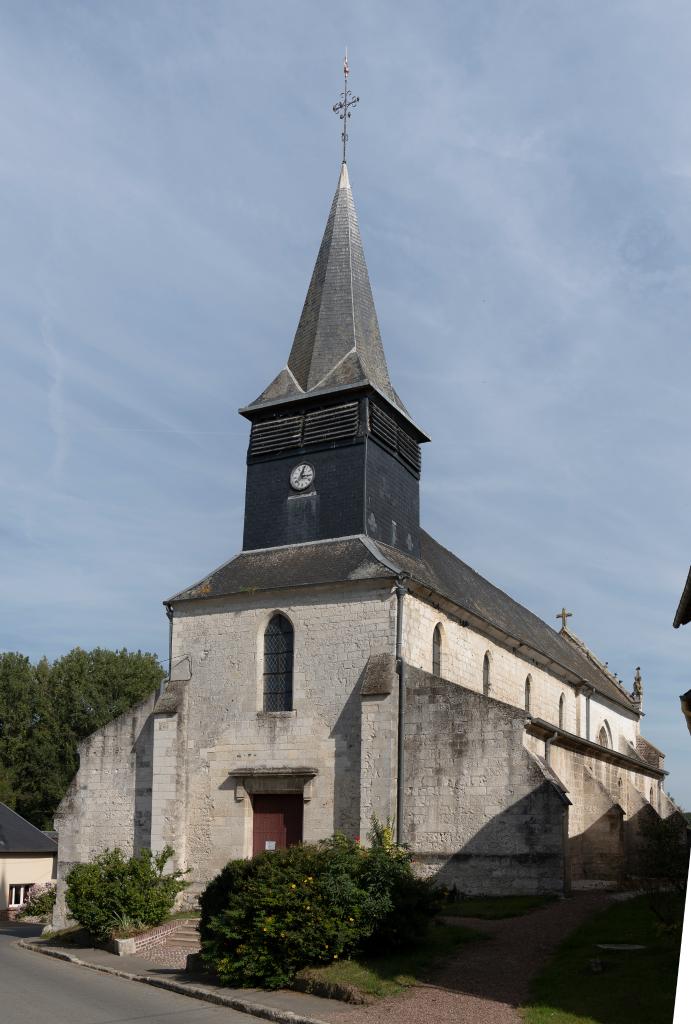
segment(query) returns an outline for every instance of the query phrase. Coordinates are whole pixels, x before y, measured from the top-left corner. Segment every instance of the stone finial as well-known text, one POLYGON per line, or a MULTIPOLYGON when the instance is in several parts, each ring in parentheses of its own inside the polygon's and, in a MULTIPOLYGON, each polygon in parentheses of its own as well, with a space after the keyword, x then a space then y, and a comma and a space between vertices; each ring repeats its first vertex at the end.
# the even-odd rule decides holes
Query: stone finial
POLYGON ((642 711, 643 699, 643 682, 641 674, 640 666, 636 666, 632 696, 634 702, 637 706, 639 711, 642 711))
POLYGON ((573 613, 568 611, 563 606, 561 612, 556 615, 556 619, 561 619, 562 623, 562 630, 567 630, 567 619, 573 615, 573 613))

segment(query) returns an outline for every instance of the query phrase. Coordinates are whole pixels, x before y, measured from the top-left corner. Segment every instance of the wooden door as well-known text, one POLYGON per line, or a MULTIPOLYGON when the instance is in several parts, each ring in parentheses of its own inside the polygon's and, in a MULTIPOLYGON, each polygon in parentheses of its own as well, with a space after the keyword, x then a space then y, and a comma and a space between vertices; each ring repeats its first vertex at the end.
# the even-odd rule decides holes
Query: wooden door
POLYGON ((253 855, 269 850, 282 849, 302 841, 303 812, 303 798, 301 794, 258 794, 253 797, 253 855))

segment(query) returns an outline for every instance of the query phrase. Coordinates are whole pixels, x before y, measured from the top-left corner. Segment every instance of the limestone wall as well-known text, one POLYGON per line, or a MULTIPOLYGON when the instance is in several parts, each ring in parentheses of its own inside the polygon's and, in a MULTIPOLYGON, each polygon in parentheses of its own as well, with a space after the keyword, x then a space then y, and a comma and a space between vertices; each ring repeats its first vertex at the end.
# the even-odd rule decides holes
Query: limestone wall
POLYGON ((186 782, 185 803, 186 863, 193 881, 210 879, 231 857, 249 856, 252 850, 252 814, 250 798, 232 773, 248 769, 313 768, 318 772, 304 794, 304 839, 312 842, 339 829, 356 836, 360 831, 360 711, 358 683, 371 653, 393 653, 395 642, 395 600, 388 585, 361 583, 300 592, 247 595, 222 601, 193 602, 176 608, 173 633, 174 660, 188 656, 192 675, 187 687, 185 733, 179 744, 175 770, 186 782), (263 712, 263 637, 267 623, 276 610, 289 617, 295 632, 294 679, 294 711, 282 713, 263 712))
POLYGON ((80 767, 56 812, 54 826, 58 834, 58 890, 54 926, 62 927, 65 919, 64 896, 64 878, 73 864, 90 860, 106 848, 119 847, 128 856, 151 844, 152 718, 155 694, 95 732, 79 745, 80 767))
MULTIPOLYGON (((405 598, 405 657, 411 664, 428 672, 432 672, 432 638, 436 624, 442 627, 442 677, 481 693, 483 688, 483 664, 486 653, 490 659, 490 696, 521 709, 525 708, 525 680, 530 676, 530 712, 533 716, 558 725, 560 696, 564 695, 563 728, 572 733, 586 736, 585 698, 578 695, 572 686, 551 672, 534 665, 526 658, 494 642, 441 610, 413 595, 405 598)), ((623 751, 627 742, 635 745, 636 729, 636 715, 595 694, 591 699, 591 739, 596 739, 600 727, 606 718, 613 733, 614 747, 623 751)))
MULTIPOLYGON (((419 871, 466 893, 558 892, 563 888, 566 803, 533 755, 523 747, 524 714, 504 703, 408 666, 406 691, 404 840, 411 845, 419 871)), ((386 766, 395 755, 391 741, 397 710, 396 692, 389 695, 369 696, 363 703, 363 721, 372 720, 375 711, 382 728, 369 730, 363 725, 363 791, 371 794, 371 810, 381 818, 386 817, 388 786, 386 766)))

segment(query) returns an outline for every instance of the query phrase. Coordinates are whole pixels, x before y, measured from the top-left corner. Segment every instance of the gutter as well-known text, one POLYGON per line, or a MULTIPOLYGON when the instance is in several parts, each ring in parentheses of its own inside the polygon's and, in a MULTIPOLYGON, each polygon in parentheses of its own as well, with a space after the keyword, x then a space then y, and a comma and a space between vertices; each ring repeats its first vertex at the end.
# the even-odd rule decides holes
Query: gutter
POLYGON ((396 611, 396 639, 395 654, 399 685, 398 690, 397 756, 396 822, 396 845, 401 845, 403 840, 404 789, 405 769, 405 750, 404 746, 406 685, 405 664, 402 654, 402 646, 404 597, 407 592, 406 582, 408 575, 404 573, 397 576, 396 581, 395 593, 397 602, 396 611))

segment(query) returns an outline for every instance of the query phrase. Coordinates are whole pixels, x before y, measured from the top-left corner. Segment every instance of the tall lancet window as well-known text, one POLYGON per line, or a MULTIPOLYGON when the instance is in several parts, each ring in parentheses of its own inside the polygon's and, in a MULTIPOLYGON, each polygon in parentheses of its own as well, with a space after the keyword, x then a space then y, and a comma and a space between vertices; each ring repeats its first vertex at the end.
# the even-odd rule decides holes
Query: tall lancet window
POLYGON ((440 677, 441 673, 442 643, 442 635, 439 623, 435 628, 433 633, 432 650, 432 671, 433 675, 440 677))
POLYGON ((564 729, 564 714, 565 698, 563 693, 559 700, 559 716, 558 720, 559 724, 559 728, 564 729))
POLYGON ((489 696, 491 687, 490 676, 490 658, 489 653, 485 653, 483 664, 483 693, 485 696, 489 696))
POLYGON ((525 681, 524 696, 524 703, 525 711, 530 714, 531 712, 531 677, 532 676, 528 675, 525 681))
POLYGON ((277 613, 271 619, 266 629, 264 637, 264 710, 270 712, 291 711, 293 706, 293 663, 294 633, 292 625, 284 615, 277 613))
POLYGON ((602 747, 613 748, 613 743, 611 730, 607 721, 605 720, 598 734, 598 742, 602 747))

